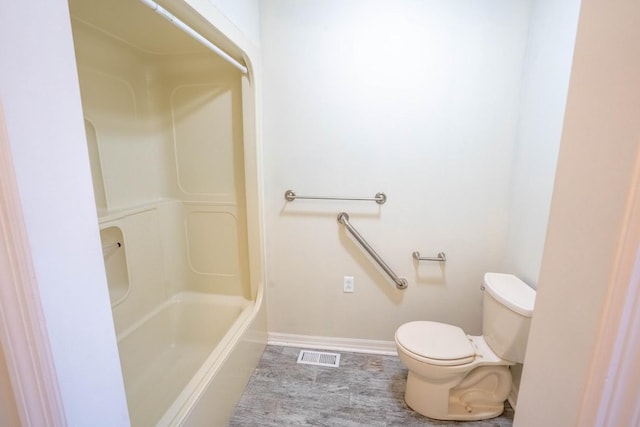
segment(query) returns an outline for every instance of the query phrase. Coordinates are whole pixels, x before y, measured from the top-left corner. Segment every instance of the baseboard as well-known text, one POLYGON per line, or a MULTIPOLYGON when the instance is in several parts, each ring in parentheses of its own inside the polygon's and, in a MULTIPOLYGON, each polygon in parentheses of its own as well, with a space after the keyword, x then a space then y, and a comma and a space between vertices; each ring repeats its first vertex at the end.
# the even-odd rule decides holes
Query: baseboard
POLYGON ((324 350, 340 351, 360 353, 388 355, 398 356, 397 354, 395 342, 391 341, 372 340, 349 338, 324 337, 270 332, 268 335, 268 344, 273 345, 324 350))

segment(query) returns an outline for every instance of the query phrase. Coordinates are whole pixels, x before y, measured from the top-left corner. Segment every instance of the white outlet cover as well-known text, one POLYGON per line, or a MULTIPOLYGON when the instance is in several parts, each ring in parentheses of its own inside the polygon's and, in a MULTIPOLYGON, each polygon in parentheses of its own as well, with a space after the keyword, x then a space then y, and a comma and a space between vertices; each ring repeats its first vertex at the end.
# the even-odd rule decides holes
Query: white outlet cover
POLYGON ((354 291, 354 277, 352 276, 344 276, 343 287, 343 291, 349 293, 355 292, 354 291))

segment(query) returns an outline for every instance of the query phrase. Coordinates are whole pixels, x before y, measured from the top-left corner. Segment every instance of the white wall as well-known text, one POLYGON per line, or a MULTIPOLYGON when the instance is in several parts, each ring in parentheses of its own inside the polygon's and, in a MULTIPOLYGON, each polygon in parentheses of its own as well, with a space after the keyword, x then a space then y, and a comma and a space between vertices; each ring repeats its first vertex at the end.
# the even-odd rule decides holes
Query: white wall
MULTIPOLYGON (((545 238, 561 135, 574 47, 580 0, 557 2, 550 0, 534 0, 531 7, 521 100, 510 190, 509 225, 503 270, 514 274, 533 287, 537 285, 545 238)), ((511 368, 514 385, 511 398, 512 403, 517 397, 523 366, 519 364, 511 368)))
MULTIPOLYGON (((591 387, 597 387, 590 393, 599 394, 602 384, 588 382, 591 373, 607 369, 590 363, 597 352, 597 336, 604 332, 603 323, 611 294, 617 293, 617 273, 622 260, 620 250, 625 244, 632 250, 624 255, 637 261, 638 234, 625 236, 631 197, 638 194, 637 180, 640 163, 640 48, 640 5, 636 2, 603 3, 596 1, 582 1, 562 139, 538 290, 515 421, 516 426, 565 426, 600 425, 580 418, 581 414, 595 412, 593 406, 582 407, 583 394, 591 387)), ((619 424, 606 423, 602 425, 637 425, 637 395, 625 396, 635 403, 636 418, 619 424)), ((629 379, 637 384, 638 373, 636 356, 636 366, 629 379)))
POLYGON ((573 53, 580 1, 574 0, 559 2, 551 0, 536 0, 532 2, 529 29, 515 155, 511 179, 508 240, 505 256, 504 270, 517 275, 533 287, 537 285, 545 237, 563 121, 573 53))
POLYGON ((259 5, 259 0, 208 0, 213 5, 230 21, 256 46, 260 47, 260 28, 259 5))
POLYGON ((66 419, 70 426, 128 426, 128 417, 103 266, 82 117, 67 4, 64 0, 27 2, 0 2, 0 95, 4 108, 25 222, 55 367, 58 376, 66 419))
POLYGON ((411 319, 431 319, 459 325, 471 333, 480 333, 481 294, 479 287, 484 272, 500 270, 505 250, 509 201, 509 186, 528 21, 529 1, 317 1, 267 0, 261 3, 264 78, 264 105, 265 197, 267 227, 269 328, 271 332, 384 340, 392 340, 396 326, 411 319), (349 213, 353 224, 399 275, 408 278, 409 289, 398 291, 336 222, 337 213, 344 210, 349 213), (301 194, 371 196, 382 190, 390 197, 387 203, 296 201, 287 204, 282 196, 288 188, 301 194), (448 263, 414 263, 410 255, 415 249, 428 256, 444 250, 448 263), (342 277, 355 276, 355 294, 342 293, 342 277))

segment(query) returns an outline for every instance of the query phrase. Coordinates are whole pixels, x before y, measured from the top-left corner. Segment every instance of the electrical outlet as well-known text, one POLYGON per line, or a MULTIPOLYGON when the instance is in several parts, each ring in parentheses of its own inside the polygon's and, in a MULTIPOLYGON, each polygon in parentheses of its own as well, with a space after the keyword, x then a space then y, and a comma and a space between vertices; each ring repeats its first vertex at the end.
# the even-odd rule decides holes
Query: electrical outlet
POLYGON ((343 292, 348 293, 353 293, 354 291, 354 277, 352 276, 344 276, 343 281, 343 292))

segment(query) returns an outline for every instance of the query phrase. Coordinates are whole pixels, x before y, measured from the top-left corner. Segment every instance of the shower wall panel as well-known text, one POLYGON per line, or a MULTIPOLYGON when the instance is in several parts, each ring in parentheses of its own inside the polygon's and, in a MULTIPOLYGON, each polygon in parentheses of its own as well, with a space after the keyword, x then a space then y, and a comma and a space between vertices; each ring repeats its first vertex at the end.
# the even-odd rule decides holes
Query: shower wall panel
POLYGON ((117 334, 131 326, 139 319, 141 314, 149 312, 167 298, 165 287, 165 276, 161 232, 161 226, 156 209, 148 209, 137 213, 128 215, 116 221, 101 225, 109 227, 114 223, 120 224, 122 228, 127 247, 126 248, 127 264, 129 272, 130 288, 126 299, 113 307, 114 319, 117 334))
POLYGON ((174 88, 171 109, 174 134, 174 145, 178 175, 178 185, 185 195, 221 195, 231 200, 235 199, 234 164, 233 152, 232 97, 228 87, 214 85, 185 85, 174 88), (211 144, 211 140, 215 140, 217 144, 211 144))
POLYGON ((124 299, 114 303, 114 316, 117 329, 120 333, 175 293, 187 291, 250 297, 245 205, 241 91, 239 74, 195 43, 183 48, 157 54, 114 36, 106 29, 99 29, 75 17, 73 21, 76 51, 96 205, 102 230, 114 226, 121 227, 127 240, 127 262, 129 269, 130 290, 124 299))

